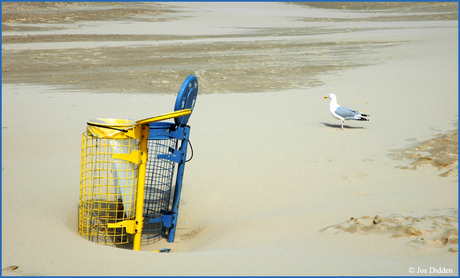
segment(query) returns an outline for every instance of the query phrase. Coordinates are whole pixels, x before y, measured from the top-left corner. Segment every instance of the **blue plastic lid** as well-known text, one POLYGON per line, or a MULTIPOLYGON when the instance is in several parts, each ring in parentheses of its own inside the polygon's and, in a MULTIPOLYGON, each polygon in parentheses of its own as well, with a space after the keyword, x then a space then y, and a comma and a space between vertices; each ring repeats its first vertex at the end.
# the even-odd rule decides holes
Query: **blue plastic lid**
MULTIPOLYGON (((193 113, 193 110, 195 104, 198 92, 198 81, 196 77, 190 74, 183 83, 179 91, 175 104, 174 111, 185 109, 191 109, 193 113)), ((190 114, 180 117, 174 119, 176 124, 180 126, 185 126, 190 118, 191 114, 190 114)))

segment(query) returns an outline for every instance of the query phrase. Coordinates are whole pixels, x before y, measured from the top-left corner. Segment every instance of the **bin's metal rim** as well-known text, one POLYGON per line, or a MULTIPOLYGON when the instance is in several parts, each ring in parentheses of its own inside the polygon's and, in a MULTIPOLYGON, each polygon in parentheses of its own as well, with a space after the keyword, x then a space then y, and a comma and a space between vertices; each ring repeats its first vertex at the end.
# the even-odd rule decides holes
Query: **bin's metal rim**
POLYGON ((133 127, 136 123, 136 121, 132 119, 125 119, 105 118, 94 118, 96 119, 91 119, 87 121, 87 124, 95 124, 100 126, 115 127, 133 127), (127 122, 119 123, 108 123, 104 120, 114 121, 118 120, 119 121, 125 121, 127 122))

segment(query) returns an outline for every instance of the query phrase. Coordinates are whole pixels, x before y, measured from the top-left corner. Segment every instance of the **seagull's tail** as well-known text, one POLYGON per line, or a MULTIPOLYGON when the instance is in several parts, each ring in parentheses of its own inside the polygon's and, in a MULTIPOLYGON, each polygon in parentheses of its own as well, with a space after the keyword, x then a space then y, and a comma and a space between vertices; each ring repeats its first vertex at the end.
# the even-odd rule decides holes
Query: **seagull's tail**
MULTIPOLYGON (((356 120, 360 121, 369 121, 369 119, 362 117, 361 116, 360 118, 356 120)), ((364 116, 363 114, 362 116, 364 116)))
POLYGON ((365 117, 369 117, 371 115, 361 113, 361 116, 365 117))

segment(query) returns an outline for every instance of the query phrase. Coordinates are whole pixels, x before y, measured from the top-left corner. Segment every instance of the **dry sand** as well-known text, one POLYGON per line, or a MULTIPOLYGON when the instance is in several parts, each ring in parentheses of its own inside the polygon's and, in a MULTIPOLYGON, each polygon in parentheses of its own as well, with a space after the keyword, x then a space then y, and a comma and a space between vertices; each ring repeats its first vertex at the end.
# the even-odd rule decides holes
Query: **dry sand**
POLYGON ((458 3, 349 3, 304 5, 283 3, 212 3, 2 3, 2 270, 2 275, 366 275, 421 275, 425 270, 432 275, 458 275, 458 3), (142 247, 140 252, 96 244, 79 237, 77 221, 80 165, 80 138, 88 119, 102 117, 139 119, 172 111, 177 92, 182 82, 190 74, 197 76, 200 84, 199 95, 190 123, 194 157, 186 166, 176 241, 169 244, 165 239, 142 247), (336 93, 340 104, 371 114, 371 122, 346 122, 344 131, 328 111, 329 101, 322 98, 329 93, 336 93), (172 250, 168 255, 151 251, 166 247, 172 250))

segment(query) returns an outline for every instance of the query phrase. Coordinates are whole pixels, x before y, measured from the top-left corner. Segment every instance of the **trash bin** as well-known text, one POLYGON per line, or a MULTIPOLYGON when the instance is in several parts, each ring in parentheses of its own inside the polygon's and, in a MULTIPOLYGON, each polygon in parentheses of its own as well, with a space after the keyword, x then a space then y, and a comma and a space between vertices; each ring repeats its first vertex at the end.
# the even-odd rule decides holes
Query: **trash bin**
POLYGON ((96 118, 88 121, 86 131, 82 136, 81 170, 79 216, 79 235, 95 243, 115 245, 133 242, 133 250, 140 250, 141 240, 146 232, 148 239, 163 236, 166 228, 169 228, 168 241, 173 242, 175 232, 185 159, 187 154, 188 136, 190 127, 186 125, 194 106, 198 88, 198 80, 192 74, 184 81, 177 98, 174 112, 140 120, 96 118), (168 119, 174 119, 174 123, 161 122, 168 119), (149 226, 143 231, 145 223, 149 226))

